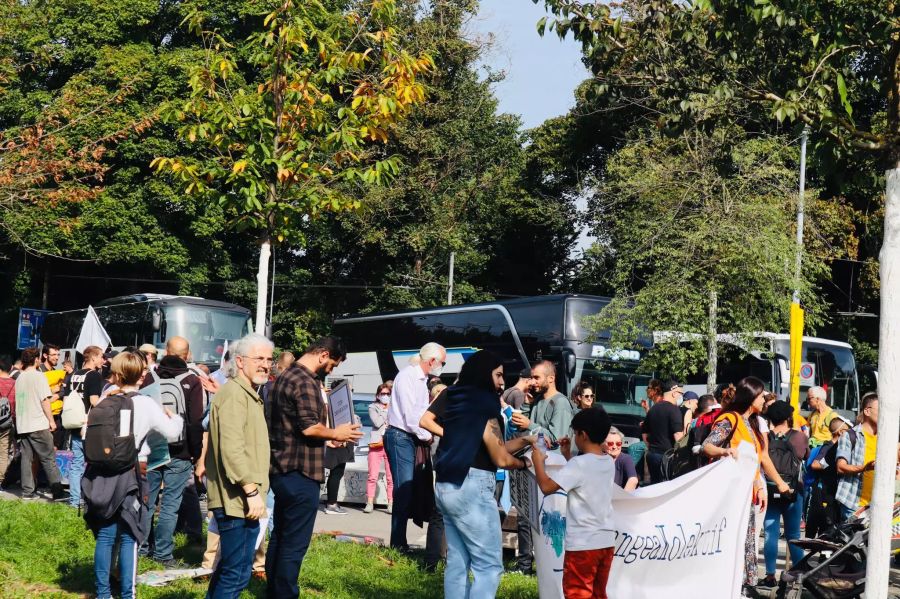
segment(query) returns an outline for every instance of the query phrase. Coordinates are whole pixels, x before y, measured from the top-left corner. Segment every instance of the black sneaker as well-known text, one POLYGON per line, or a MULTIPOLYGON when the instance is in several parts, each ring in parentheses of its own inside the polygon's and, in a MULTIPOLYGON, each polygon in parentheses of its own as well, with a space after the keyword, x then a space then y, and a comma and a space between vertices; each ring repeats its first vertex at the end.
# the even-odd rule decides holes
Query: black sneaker
POLYGON ((68 492, 64 490, 63 486, 59 482, 51 486, 51 493, 52 501, 56 502, 63 501, 68 501, 70 497, 68 492))
POLYGON ((24 493, 21 495, 21 499, 25 501, 32 501, 37 500, 42 498, 34 492, 30 493, 24 493))
POLYGON ((774 575, 767 575, 763 580, 759 582, 756 586, 764 588, 774 588, 778 587, 778 583, 774 575))
POLYGON ((161 565, 166 569, 187 569, 191 567, 181 560, 173 557, 166 560, 162 560, 154 558, 153 559, 155 562, 161 565))

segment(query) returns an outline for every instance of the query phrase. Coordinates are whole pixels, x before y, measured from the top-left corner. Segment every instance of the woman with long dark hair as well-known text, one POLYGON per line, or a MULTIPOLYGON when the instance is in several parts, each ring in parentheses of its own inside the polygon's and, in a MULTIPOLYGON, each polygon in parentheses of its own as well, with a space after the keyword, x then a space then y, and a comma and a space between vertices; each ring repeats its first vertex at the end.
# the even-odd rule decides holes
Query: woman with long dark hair
MULTIPOLYGON (((703 444, 703 451, 708 457, 717 459, 727 456, 737 458, 740 443, 746 441, 754 447, 762 469, 783 493, 790 489, 779 476, 769 457, 766 439, 760 430, 758 414, 762 411, 765 400, 765 385, 758 377, 749 376, 740 380, 734 389, 734 393, 727 406, 714 422, 712 431, 703 444)), ((756 541, 756 510, 751 508, 745 545, 746 561, 744 585, 756 586, 758 575, 756 541)), ((765 481, 758 469, 754 482, 750 501, 762 511, 766 509, 768 498, 765 481)))
POLYGON ((487 599, 495 596, 503 570, 502 557, 502 539, 498 509, 494 494, 497 468, 520 469, 527 467, 526 461, 511 455, 531 443, 533 437, 523 437, 504 442, 503 423, 501 415, 499 393, 503 387, 503 367, 500 358, 488 351, 479 351, 466 360, 456 381, 429 409, 442 428, 442 437, 435 459, 436 485, 436 501, 444 519, 448 550, 444 582, 445 596, 463 599, 487 599), (474 575, 470 583, 469 571, 474 575))

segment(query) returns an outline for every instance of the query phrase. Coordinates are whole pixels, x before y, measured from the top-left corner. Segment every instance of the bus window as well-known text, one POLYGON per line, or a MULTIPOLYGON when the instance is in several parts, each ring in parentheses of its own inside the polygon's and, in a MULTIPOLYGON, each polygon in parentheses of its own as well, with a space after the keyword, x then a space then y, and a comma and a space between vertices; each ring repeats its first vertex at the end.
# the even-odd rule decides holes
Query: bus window
MULTIPOLYGON (((829 346, 813 343, 804 343, 804 362, 815 364, 815 383, 825 388, 827 392, 830 405, 835 409, 853 411, 857 408, 859 399, 857 386, 855 361, 851 350, 845 347, 829 346)), ((805 397, 805 392, 808 387, 803 387, 800 394, 805 397)))
POLYGON ((197 362, 214 362, 220 360, 224 341, 239 339, 249 332, 249 320, 246 314, 225 310, 175 305, 165 308, 166 335, 168 339, 174 336, 182 336, 189 340, 193 360, 197 362))

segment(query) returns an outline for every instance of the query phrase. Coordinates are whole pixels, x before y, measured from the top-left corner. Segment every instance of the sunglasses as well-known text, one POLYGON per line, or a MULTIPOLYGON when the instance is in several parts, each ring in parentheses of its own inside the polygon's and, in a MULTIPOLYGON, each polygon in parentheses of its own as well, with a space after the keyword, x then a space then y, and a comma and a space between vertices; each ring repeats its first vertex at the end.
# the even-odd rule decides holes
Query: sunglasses
POLYGON ((582 394, 581 397, 590 399, 594 398, 594 395, 592 394, 582 394))
POLYGON ((622 447, 623 443, 621 442, 607 442, 607 446, 613 448, 618 447, 622 447))

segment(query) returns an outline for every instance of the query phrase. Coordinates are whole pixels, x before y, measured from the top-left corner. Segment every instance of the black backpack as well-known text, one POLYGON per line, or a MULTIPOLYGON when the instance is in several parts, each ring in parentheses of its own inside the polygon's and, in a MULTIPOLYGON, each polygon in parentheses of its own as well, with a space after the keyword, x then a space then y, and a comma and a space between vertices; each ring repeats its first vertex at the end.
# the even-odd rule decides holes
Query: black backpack
POLYGON ((768 435, 769 443, 768 453, 776 470, 783 480, 795 492, 783 497, 775 488, 775 482, 767 481, 767 485, 771 487, 769 491, 769 496, 774 499, 781 499, 791 503, 796 499, 798 491, 802 489, 803 462, 796 454, 790 441, 791 436, 797 432, 791 429, 786 435, 782 436, 770 431, 768 435))
POLYGON ((9 395, 10 392, 14 391, 14 385, 10 385, 5 393, 0 391, 0 431, 11 429, 13 425, 13 418, 12 407, 9 395))
POLYGON ((88 414, 87 430, 84 442, 84 452, 86 461, 92 466, 108 474, 118 474, 134 468, 138 459, 138 450, 136 446, 134 432, 134 409, 133 398, 137 393, 130 393, 123 395, 110 395, 91 408, 88 414), (122 418, 125 410, 129 411, 126 429, 123 425, 122 418), (120 435, 123 431, 128 434, 120 435))

